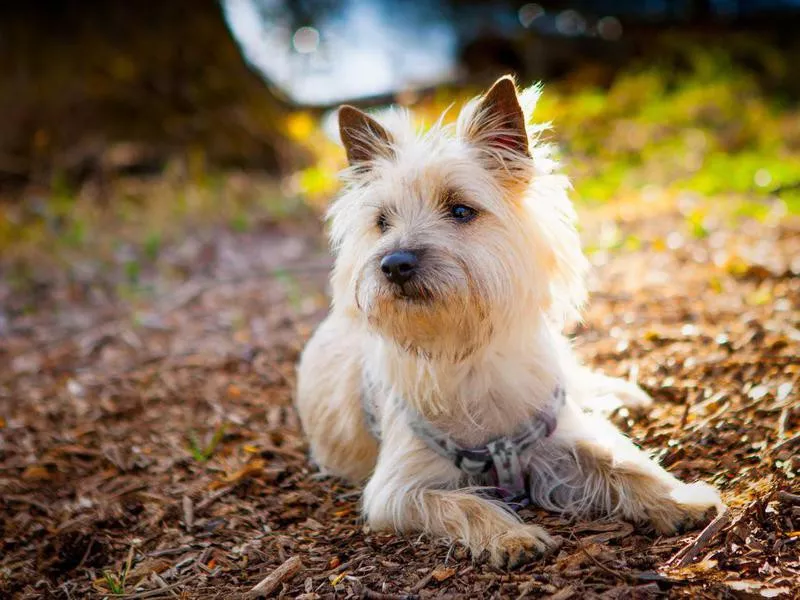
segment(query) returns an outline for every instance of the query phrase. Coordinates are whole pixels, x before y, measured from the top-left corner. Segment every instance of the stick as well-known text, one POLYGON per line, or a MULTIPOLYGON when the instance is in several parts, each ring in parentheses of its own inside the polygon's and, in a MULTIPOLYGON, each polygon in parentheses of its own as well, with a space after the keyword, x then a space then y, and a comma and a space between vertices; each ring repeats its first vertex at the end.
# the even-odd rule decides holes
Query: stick
POLYGON ((789 405, 785 405, 782 410, 778 422, 778 436, 781 440, 785 438, 788 430, 790 413, 789 409, 789 405))
POLYGON ((45 504, 36 500, 20 495, 9 495, 4 496, 5 499, 32 506, 38 509, 48 516, 50 516, 52 513, 51 509, 45 504))
POLYGON ((546 596, 546 600, 567 600, 575 594, 576 590, 573 586, 568 586, 561 589, 551 595, 546 596))
POLYGON ((678 567, 686 567, 710 542, 730 521, 731 517, 729 509, 726 507, 717 516, 698 536, 693 542, 685 547, 673 556, 668 562, 678 567))
POLYGON ((191 531, 193 527, 194 523, 194 513, 192 499, 188 496, 184 495, 182 499, 182 505, 184 516, 184 524, 187 530, 191 531))
POLYGON ((797 434, 792 437, 788 438, 777 444, 773 448, 773 452, 777 452, 785 447, 789 447, 800 442, 800 434, 797 434))
POLYGON ((365 587, 362 591, 361 596, 362 600, 416 600, 419 596, 412 594, 403 593, 399 594, 378 592, 365 587))
POLYGON ((174 590, 183 585, 187 585, 185 581, 177 582, 166 587, 161 587, 157 589, 130 594, 116 595, 108 595, 108 597, 131 599, 142 599, 165 594, 167 592, 174 590))
POLYGON ((214 492, 204 499, 198 503, 195 507, 195 513, 198 513, 206 508, 212 504, 217 500, 227 494, 231 492, 238 484, 238 482, 234 484, 214 492))
POLYGON ((627 581, 630 579, 622 574, 608 567, 600 562, 579 542, 578 543, 579 547, 583 554, 587 557, 599 568, 609 574, 623 581, 627 581))
POLYGON ((274 570, 256 585, 246 594, 246 598, 256 598, 269 595, 282 583, 297 574, 302 569, 302 564, 299 557, 295 556, 286 561, 274 570))
POLYGON ((780 500, 790 504, 800 504, 800 495, 794 494, 784 491, 778 491, 777 496, 780 500))
POLYGON ((411 592, 415 594, 420 591, 428 585, 432 579, 434 574, 435 569, 432 569, 428 574, 421 579, 412 587, 411 592))

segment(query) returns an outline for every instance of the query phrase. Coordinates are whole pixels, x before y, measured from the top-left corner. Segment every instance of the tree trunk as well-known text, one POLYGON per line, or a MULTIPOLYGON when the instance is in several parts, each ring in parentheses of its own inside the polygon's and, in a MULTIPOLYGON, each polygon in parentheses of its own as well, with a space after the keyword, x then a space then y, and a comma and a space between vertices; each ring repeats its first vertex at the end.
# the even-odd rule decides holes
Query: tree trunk
POLYGON ((215 0, 158 0, 142 2, 127 0, 37 0, 0 3, 0 162, 0 183, 49 182, 54 174, 79 179, 110 162, 134 165, 143 161, 157 168, 173 155, 201 155, 207 163, 223 167, 235 166, 279 171, 298 157, 282 130, 287 103, 247 66, 215 0))

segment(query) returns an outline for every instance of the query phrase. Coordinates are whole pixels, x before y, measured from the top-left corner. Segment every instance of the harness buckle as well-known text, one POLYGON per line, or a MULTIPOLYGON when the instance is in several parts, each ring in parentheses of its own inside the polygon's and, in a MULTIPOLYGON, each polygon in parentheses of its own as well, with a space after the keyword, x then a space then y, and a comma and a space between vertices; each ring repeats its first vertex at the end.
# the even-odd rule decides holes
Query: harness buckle
POLYGON ((491 456, 498 487, 502 489, 505 493, 515 497, 520 496, 527 496, 526 480, 516 446, 507 438, 499 438, 488 443, 487 448, 491 456))
POLYGON ((454 463, 457 468, 471 475, 480 475, 489 472, 494 466, 493 460, 490 454, 476 450, 459 448, 455 452, 455 458, 454 463))

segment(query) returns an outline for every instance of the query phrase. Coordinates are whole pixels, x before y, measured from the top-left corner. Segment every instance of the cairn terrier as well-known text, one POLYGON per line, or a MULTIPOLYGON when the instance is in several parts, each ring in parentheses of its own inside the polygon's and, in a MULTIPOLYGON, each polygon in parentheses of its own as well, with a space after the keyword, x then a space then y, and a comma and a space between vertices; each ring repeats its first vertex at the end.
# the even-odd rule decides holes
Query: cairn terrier
POLYGON ((584 274, 588 268, 575 227, 575 215, 567 194, 569 185, 539 138, 540 127, 528 123, 540 91, 537 86, 518 94, 513 78, 504 77, 462 109, 454 126, 437 123, 425 132, 415 132, 407 115, 395 113, 381 123, 350 105, 340 108, 338 125, 350 167, 343 173, 344 190, 330 208, 332 248, 336 256, 332 277, 332 309, 306 346, 300 361, 296 403, 314 461, 326 472, 365 484, 362 512, 370 528, 425 533, 465 545, 476 557, 485 553, 495 566, 516 567, 558 543, 542 527, 521 521, 514 509, 527 503, 574 516, 601 515, 650 524, 656 531, 667 534, 697 522, 722 505, 717 491, 705 483, 684 484, 662 468, 612 425, 603 409, 615 406, 646 408, 652 399, 634 383, 597 374, 580 365, 562 331, 567 319, 578 315, 585 298, 584 274))

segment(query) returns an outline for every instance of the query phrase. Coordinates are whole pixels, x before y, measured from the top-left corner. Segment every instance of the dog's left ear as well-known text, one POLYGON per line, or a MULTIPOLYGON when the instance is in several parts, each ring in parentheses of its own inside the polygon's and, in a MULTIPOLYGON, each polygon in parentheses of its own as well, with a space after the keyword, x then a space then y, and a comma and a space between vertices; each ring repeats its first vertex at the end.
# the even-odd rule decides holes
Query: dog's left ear
MULTIPOLYGON (((464 134, 467 140, 486 149, 493 155, 505 163, 511 163, 516 158, 531 158, 525 123, 525 117, 518 98, 515 84, 511 76, 504 76, 495 82, 488 92, 480 99, 466 126, 464 134)), ((513 165, 503 164, 507 169, 513 165)))

